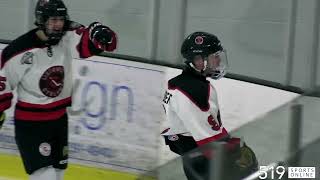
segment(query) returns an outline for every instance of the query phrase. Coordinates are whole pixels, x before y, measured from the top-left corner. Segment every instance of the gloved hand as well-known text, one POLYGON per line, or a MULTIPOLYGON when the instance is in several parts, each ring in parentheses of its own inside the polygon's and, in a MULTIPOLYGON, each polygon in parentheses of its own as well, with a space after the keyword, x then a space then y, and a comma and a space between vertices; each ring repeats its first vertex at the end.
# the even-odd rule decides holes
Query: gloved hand
POLYGON ((89 25, 89 37, 91 41, 97 49, 104 50, 102 51, 107 51, 111 52, 115 50, 117 46, 117 36, 115 32, 113 31, 108 27, 98 22, 94 22, 89 25))
POLYGON ((249 169, 258 170, 258 162, 255 154, 253 150, 248 146, 247 146, 245 142, 242 147, 240 149, 240 156, 236 162, 236 163, 242 171, 249 169))
POLYGON ((3 112, 1 112, 0 117, 0 129, 1 129, 3 124, 5 120, 5 113, 3 112))

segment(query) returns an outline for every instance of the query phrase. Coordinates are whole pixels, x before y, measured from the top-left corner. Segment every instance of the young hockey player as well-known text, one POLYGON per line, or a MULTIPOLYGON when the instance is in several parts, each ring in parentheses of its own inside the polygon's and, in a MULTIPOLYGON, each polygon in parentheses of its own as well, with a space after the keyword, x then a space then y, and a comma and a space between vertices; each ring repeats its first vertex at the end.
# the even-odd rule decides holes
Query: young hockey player
POLYGON ((31 180, 59 180, 63 179, 63 171, 67 168, 68 158, 68 116, 66 112, 66 108, 71 105, 72 85, 72 58, 87 58, 105 51, 111 52, 115 50, 117 45, 117 34, 108 27, 97 22, 92 23, 87 27, 71 21, 68 14, 67 9, 62 0, 39 0, 35 8, 36 28, 19 37, 10 43, 3 51, 1 55, 0 88, 0 126, 2 125, 5 117, 4 111, 11 107, 11 101, 13 97, 12 90, 17 89, 17 103, 15 106, 14 118, 15 130, 15 138, 25 169, 31 180))
MULTIPOLYGON (((181 48, 181 53, 185 60, 186 67, 181 74, 169 80, 162 104, 165 110, 166 115, 166 119, 164 123, 164 129, 162 133, 170 150, 180 155, 185 155, 192 150, 212 142, 219 142, 224 143, 229 153, 236 154, 240 152, 246 152, 252 155, 252 165, 256 167, 256 160, 253 151, 245 144, 240 147, 240 139, 230 137, 227 130, 223 125, 220 112, 216 90, 207 78, 219 79, 225 75, 228 65, 226 51, 223 47, 220 41, 215 35, 205 32, 196 32, 189 35, 184 41, 181 48)), ((189 180, 197 179, 194 172, 199 173, 203 179, 208 178, 208 159, 212 158, 208 149, 203 152, 203 156, 196 158, 183 157, 183 162, 185 173, 189 180)), ((238 161, 231 164, 240 164, 241 154, 234 159, 238 161)))

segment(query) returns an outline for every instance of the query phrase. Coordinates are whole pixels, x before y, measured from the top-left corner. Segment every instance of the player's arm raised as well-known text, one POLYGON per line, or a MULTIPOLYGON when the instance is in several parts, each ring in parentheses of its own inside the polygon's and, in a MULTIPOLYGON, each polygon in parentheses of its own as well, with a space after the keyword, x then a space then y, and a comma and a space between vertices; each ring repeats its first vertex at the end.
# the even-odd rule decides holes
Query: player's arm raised
POLYGON ((76 35, 76 36, 73 40, 74 45, 75 43, 75 49, 77 52, 78 57, 82 58, 86 58, 90 57, 94 55, 97 55, 104 51, 111 52, 112 52, 117 48, 118 40, 116 33, 109 27, 98 22, 94 22, 92 23, 87 27, 84 26, 80 24, 71 21, 70 26, 70 30, 75 29, 76 35), (72 27, 75 25, 76 28, 72 27))

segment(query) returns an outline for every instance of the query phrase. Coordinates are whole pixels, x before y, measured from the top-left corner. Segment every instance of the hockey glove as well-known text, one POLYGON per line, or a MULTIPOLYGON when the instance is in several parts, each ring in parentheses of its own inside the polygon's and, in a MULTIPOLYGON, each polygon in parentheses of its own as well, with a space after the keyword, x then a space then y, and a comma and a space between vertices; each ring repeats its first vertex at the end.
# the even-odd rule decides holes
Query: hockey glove
POLYGON ((0 115, 0 129, 1 129, 3 124, 5 120, 5 114, 3 111, 0 115))
POLYGON ((249 171, 254 171, 258 170, 258 162, 255 154, 253 150, 248 146, 244 143, 244 144, 240 149, 240 156, 236 163, 239 167, 241 171, 246 171, 251 170, 249 171))
POLYGON ((105 26, 98 22, 94 22, 89 25, 89 37, 91 41, 97 49, 104 50, 102 51, 107 51, 111 52, 115 50, 117 46, 117 38, 116 33, 109 28, 110 27, 105 26))

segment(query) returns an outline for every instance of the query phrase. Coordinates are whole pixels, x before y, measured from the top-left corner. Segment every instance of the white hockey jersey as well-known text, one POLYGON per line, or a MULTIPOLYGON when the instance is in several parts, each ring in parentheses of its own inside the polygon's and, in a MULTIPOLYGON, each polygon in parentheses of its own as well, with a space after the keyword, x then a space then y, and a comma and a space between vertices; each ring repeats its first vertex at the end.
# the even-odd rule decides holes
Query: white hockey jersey
POLYGON ((86 58, 102 51, 91 47, 88 36, 88 30, 82 26, 68 30, 59 43, 53 46, 49 46, 39 39, 36 33, 37 29, 32 30, 16 39, 4 49, 1 55, 0 88, 0 113, 11 107, 11 100, 13 96, 12 91, 16 88, 18 96, 14 115, 16 120, 37 121, 57 120, 66 113, 66 107, 71 105, 72 83, 72 58, 86 58))
POLYGON ((215 88, 203 77, 195 73, 190 69, 186 69, 178 76, 168 81, 168 87, 165 93, 162 104, 166 114, 166 118, 162 135, 171 135, 180 134, 186 136, 191 136, 194 138, 198 145, 202 145, 212 141, 215 141, 228 136, 228 132, 223 126, 221 120, 217 96, 215 88))

